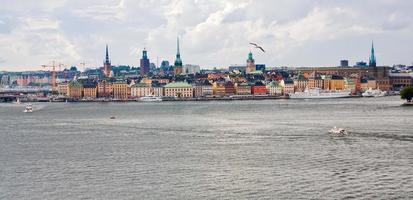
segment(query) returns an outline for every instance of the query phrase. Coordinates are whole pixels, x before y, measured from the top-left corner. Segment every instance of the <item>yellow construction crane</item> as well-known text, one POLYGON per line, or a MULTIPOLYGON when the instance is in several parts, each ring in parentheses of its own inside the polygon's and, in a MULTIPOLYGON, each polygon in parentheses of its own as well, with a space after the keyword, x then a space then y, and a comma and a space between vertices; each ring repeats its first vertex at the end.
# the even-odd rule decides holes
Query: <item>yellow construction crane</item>
MULTIPOLYGON (((56 91, 57 87, 56 78, 57 80, 56 75, 56 67, 55 62, 54 60, 52 65, 42 65, 43 68, 51 68, 52 70, 52 91, 56 91)), ((59 67, 63 66, 63 64, 59 64, 58 67, 61 68, 59 67)))

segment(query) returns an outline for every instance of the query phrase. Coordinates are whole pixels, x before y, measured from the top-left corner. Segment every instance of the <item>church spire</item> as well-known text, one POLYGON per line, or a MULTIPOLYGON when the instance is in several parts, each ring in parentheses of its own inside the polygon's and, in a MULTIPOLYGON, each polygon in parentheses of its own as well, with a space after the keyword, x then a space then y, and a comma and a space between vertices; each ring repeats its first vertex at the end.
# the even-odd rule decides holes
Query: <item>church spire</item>
POLYGON ((182 66, 182 61, 180 55, 180 48, 179 41, 179 37, 177 37, 177 51, 176 55, 175 66, 182 66))
POLYGON ((106 43, 106 50, 105 63, 108 63, 106 64, 110 63, 109 55, 108 50, 108 46, 106 43))
POLYGON ((376 67, 376 60, 375 55, 374 44, 372 41, 371 54, 369 60, 369 66, 372 67, 376 67))
POLYGON ((179 41, 179 37, 177 37, 177 58, 179 56, 180 58, 180 50, 179 41))

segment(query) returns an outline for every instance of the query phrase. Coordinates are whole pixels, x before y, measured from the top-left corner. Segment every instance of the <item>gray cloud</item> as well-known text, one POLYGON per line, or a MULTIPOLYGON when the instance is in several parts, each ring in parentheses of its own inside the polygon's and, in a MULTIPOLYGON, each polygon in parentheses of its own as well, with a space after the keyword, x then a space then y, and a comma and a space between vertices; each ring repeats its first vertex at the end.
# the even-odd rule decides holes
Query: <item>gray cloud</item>
POLYGON ((7 70, 9 66, 20 66, 25 69, 34 69, 55 59, 68 65, 75 65, 84 61, 92 66, 101 66, 105 43, 109 44, 111 57, 114 64, 138 65, 141 48, 146 47, 149 51, 149 55, 153 62, 157 58, 173 61, 176 47, 176 36, 180 36, 182 40, 182 56, 185 63, 199 64, 203 67, 221 67, 237 63, 244 63, 250 49, 248 42, 253 41, 262 44, 268 52, 263 54, 253 49, 257 62, 273 66, 285 65, 292 66, 323 66, 336 65, 339 59, 349 59, 353 62, 367 59, 371 40, 376 42, 379 64, 409 63, 413 60, 407 52, 413 52, 411 45, 413 29, 413 16, 411 12, 413 2, 400 0, 351 0, 347 1, 333 0, 261 0, 257 1, 247 0, 228 1, 212 0, 147 0, 143 1, 125 0, 98 0, 84 1, 80 0, 64 1, 41 0, 34 2, 4 0, 0 9, 0 55, 7 59, 0 65, 0 69, 7 70))

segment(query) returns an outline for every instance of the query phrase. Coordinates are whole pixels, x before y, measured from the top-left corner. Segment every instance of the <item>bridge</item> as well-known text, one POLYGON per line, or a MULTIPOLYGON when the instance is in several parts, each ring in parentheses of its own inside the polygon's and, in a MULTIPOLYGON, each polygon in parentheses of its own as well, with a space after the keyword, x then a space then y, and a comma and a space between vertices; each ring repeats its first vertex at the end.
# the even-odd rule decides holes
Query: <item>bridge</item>
POLYGON ((19 98, 27 98, 27 96, 40 94, 43 96, 47 96, 45 95, 51 92, 51 88, 49 87, 44 87, 40 88, 36 87, 37 88, 27 87, 18 87, 16 88, 0 88, 0 102, 7 102, 16 101, 18 97, 19 98))

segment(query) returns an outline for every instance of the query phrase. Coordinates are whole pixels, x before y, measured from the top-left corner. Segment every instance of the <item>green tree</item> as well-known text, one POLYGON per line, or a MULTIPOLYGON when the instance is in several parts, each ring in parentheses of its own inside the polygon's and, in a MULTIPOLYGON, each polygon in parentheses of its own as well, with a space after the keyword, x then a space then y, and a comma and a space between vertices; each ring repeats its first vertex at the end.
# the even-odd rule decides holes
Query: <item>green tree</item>
POLYGON ((403 88, 400 92, 400 94, 401 98, 407 100, 407 102, 412 102, 413 94, 413 88, 411 87, 407 87, 403 88))

